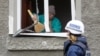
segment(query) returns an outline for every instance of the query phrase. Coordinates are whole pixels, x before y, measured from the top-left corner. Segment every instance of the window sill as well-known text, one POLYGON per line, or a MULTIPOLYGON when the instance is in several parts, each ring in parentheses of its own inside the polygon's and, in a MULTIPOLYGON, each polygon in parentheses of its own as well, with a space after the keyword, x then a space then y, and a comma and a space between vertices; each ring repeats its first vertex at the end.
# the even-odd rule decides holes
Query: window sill
POLYGON ((51 37, 68 37, 67 34, 68 33, 63 33, 65 32, 61 33, 21 33, 18 35, 30 36, 38 36, 51 37))
POLYGON ((66 42, 66 38, 55 38, 51 37, 53 38, 49 37, 45 37, 47 38, 41 37, 32 37, 34 38, 30 37, 26 37, 28 38, 23 37, 19 38, 15 37, 17 38, 13 37, 10 37, 10 35, 7 40, 7 49, 10 50, 63 50, 63 44, 65 40, 66 42))

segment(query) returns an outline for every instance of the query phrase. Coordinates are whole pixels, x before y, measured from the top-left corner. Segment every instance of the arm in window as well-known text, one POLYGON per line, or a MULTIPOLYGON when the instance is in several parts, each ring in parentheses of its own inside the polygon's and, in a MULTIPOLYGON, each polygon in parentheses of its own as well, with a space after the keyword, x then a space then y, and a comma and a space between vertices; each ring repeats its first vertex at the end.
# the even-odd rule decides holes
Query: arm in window
POLYGON ((52 22, 52 28, 53 32, 61 32, 61 27, 62 27, 61 23, 58 18, 54 18, 52 22))

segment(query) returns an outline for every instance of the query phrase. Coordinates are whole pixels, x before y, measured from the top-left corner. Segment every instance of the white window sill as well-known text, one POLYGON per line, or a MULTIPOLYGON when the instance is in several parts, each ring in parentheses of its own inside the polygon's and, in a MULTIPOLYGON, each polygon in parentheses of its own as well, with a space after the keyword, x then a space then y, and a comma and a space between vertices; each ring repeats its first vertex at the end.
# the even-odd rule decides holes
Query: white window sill
POLYGON ((21 33, 18 35, 23 35, 26 36, 24 35, 33 36, 48 36, 61 37, 68 37, 68 33, 63 33, 65 32, 61 33, 21 33))

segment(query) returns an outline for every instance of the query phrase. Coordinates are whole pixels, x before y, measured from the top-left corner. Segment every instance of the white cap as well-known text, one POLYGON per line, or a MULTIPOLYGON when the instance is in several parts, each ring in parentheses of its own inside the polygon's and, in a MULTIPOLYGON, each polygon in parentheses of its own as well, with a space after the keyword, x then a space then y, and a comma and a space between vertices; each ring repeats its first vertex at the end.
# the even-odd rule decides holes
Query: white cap
POLYGON ((65 30, 67 30, 71 32, 73 34, 84 34, 84 25, 82 21, 78 20, 72 20, 70 21, 69 21, 65 27, 65 30))

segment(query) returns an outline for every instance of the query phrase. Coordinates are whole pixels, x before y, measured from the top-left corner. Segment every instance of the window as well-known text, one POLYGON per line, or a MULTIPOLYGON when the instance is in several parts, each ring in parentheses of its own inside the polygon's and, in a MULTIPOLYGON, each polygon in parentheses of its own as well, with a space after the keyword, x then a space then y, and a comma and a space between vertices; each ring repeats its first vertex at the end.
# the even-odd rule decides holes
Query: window
POLYGON ((77 12, 77 10, 75 10, 75 2, 76 4, 77 5, 76 7, 77 9, 77 6, 79 7, 77 4, 76 1, 72 0, 19 0, 15 1, 9 0, 10 4, 9 5, 9 13, 10 11, 9 16, 9 34, 13 34, 15 36, 19 35, 22 36, 20 35, 27 36, 58 36, 63 37, 67 35, 68 34, 64 33, 64 28, 67 22, 72 19, 75 19, 75 12, 77 12), (34 32, 34 26, 27 29, 27 27, 33 24, 34 23, 29 15, 27 11, 29 9, 30 9, 32 13, 37 13, 37 9, 39 13, 37 14, 39 15, 44 14, 44 22, 45 20, 44 24, 45 32, 37 32, 39 33, 34 32), (59 20, 61 23, 61 31, 59 32, 54 32, 50 33, 49 20, 49 13, 48 15, 49 9, 49 5, 54 5, 55 7, 56 14, 55 15, 59 20), (15 5, 12 5, 13 4, 15 5))

